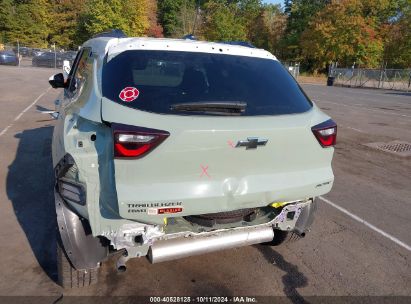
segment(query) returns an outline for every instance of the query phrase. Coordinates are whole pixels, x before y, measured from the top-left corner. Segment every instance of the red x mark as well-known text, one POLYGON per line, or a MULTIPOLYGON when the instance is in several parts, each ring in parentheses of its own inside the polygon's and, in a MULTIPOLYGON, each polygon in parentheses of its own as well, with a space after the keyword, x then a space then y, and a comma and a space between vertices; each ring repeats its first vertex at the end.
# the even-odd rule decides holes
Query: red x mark
POLYGON ((201 177, 205 176, 204 175, 208 177, 209 178, 211 178, 207 171, 209 167, 207 166, 205 166, 201 165, 202 171, 201 175, 199 176, 201 177))

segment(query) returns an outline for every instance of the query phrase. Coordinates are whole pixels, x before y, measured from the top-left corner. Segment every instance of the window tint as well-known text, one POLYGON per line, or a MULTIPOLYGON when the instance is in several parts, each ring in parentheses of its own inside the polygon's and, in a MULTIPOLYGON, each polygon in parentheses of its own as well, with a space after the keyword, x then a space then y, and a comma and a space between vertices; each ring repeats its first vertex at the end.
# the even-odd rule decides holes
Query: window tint
POLYGON ((137 68, 133 69, 133 83, 142 86, 152 86, 156 87, 160 86, 171 87, 176 87, 181 84, 184 72, 184 64, 180 62, 166 61, 156 60, 150 59, 147 64, 142 70, 137 68))
MULTIPOLYGON (((104 65, 102 83, 103 96, 125 106, 145 111, 166 114, 191 114, 187 112, 183 113, 171 108, 172 104, 205 102, 239 102, 248 104, 243 115, 276 115, 306 112, 312 107, 311 103, 291 76, 278 61, 251 57, 216 54, 166 51, 125 51, 110 60, 104 65), (130 93, 131 98, 123 98, 130 88, 138 89, 138 94, 130 93)), ((198 116, 198 111, 191 113, 198 116)))

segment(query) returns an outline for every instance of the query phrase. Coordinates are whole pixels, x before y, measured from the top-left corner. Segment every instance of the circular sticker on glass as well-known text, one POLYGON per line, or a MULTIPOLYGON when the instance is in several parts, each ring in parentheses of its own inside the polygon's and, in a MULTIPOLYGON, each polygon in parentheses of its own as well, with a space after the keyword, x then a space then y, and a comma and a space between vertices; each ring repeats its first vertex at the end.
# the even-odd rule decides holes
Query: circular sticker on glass
POLYGON ((119 97, 122 101, 129 102, 131 102, 138 98, 139 94, 139 90, 137 88, 133 87, 126 87, 120 92, 119 97))

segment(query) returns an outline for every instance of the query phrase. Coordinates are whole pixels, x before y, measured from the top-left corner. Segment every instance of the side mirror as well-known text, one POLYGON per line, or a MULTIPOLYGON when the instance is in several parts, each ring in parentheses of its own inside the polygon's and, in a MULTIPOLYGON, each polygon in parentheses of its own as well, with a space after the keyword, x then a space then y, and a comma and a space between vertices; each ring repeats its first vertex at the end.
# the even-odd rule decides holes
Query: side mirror
POLYGON ((54 88, 64 88, 66 87, 66 83, 64 77, 64 76, 61 72, 50 77, 49 80, 50 85, 54 88))

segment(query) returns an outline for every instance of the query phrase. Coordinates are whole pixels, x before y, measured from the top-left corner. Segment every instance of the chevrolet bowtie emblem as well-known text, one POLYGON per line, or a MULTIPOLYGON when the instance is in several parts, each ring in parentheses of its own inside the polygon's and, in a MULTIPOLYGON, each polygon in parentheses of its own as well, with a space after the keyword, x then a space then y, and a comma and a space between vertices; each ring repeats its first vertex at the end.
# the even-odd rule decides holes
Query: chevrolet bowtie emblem
POLYGON ((237 142, 236 147, 236 148, 241 147, 246 147, 247 151, 249 149, 255 149, 259 146, 264 146, 267 144, 268 140, 269 139, 260 139, 257 137, 248 137, 247 140, 241 140, 237 142))

